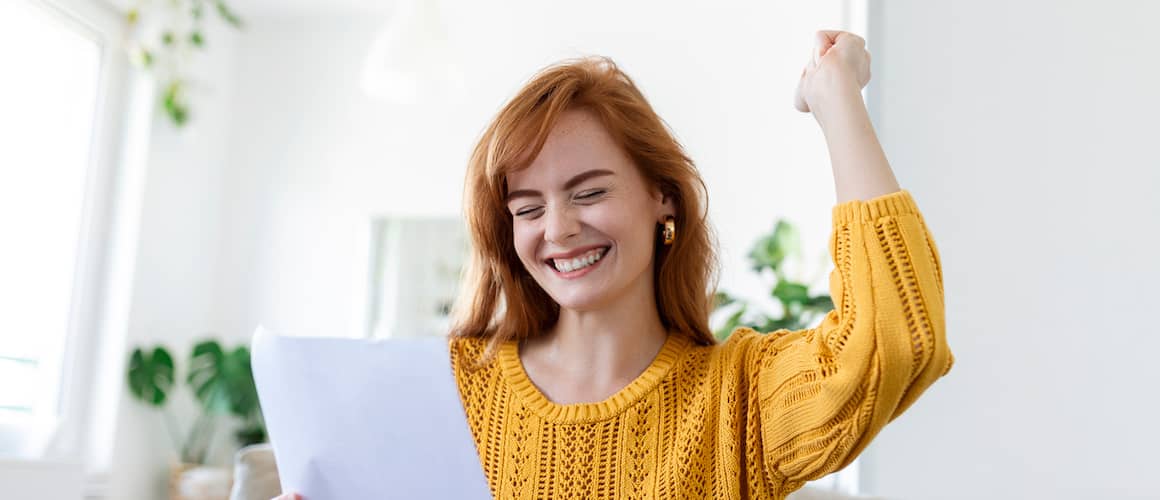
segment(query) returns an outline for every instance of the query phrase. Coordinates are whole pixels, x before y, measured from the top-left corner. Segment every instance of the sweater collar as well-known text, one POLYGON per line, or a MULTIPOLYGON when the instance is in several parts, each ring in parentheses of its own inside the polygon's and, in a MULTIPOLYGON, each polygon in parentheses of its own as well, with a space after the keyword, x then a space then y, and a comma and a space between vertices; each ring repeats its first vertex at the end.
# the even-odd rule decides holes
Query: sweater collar
POLYGON ((671 332, 659 352, 644 372, 626 386, 601 402, 560 404, 551 401, 531 382, 519 357, 519 342, 514 339, 503 343, 496 357, 504 379, 524 405, 547 421, 564 424, 593 422, 614 417, 630 407, 655 388, 676 363, 691 341, 681 334, 671 332))

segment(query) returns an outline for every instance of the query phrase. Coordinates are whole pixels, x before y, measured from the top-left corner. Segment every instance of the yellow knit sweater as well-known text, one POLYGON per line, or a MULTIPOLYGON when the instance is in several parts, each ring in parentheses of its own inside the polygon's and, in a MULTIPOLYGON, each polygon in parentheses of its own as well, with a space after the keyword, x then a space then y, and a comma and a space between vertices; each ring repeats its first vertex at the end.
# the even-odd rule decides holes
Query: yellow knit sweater
POLYGON ((602 402, 561 405, 548 400, 529 380, 520 361, 515 340, 504 344, 493 363, 481 370, 469 371, 470 361, 483 353, 483 339, 450 339, 450 351, 460 394, 492 494, 497 498, 626 498, 782 498, 805 483, 847 466, 886 424, 907 409, 930 384, 950 370, 953 360, 945 339, 944 299, 938 251, 909 192, 904 190, 865 201, 856 200, 834 206, 830 252, 836 267, 830 276, 830 288, 835 307, 816 328, 798 331, 781 330, 767 334, 739 327, 723 344, 697 346, 685 335, 671 334, 650 366, 626 387, 602 402))

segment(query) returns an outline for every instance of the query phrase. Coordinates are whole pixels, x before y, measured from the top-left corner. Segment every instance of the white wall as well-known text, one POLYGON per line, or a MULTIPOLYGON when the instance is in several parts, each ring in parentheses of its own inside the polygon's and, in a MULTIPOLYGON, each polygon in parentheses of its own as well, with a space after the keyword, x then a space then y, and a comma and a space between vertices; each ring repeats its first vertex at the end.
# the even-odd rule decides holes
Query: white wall
POLYGON ((1154 360, 1160 341, 1150 317, 1160 273, 1157 262, 1160 165, 1155 149, 1160 82, 1154 35, 1160 4, 1140 1, 1072 2, 986 0, 974 2, 882 2, 871 5, 871 46, 874 80, 869 91, 872 113, 882 141, 901 182, 915 193, 940 247, 944 264, 949 340, 958 361, 948 377, 938 382, 920 403, 884 431, 868 450, 862 474, 870 492, 910 499, 1160 498, 1155 478, 1160 431, 1154 423, 1160 409, 1154 360))
POLYGON ((227 223, 218 306, 230 331, 249 333, 259 323, 285 334, 358 335, 365 250, 360 234, 371 215, 459 216, 464 165, 473 141, 499 107, 541 66, 564 57, 594 52, 612 56, 634 77, 698 162, 709 186, 711 215, 719 230, 727 265, 722 287, 765 296, 769 293, 742 263, 755 237, 771 229, 774 216, 788 216, 801 225, 816 267, 824 266, 834 192, 823 139, 813 118, 792 109, 792 94, 816 28, 842 24, 844 1, 784 5, 732 2, 709 9, 702 2, 598 3, 583 6, 523 0, 503 3, 443 2, 448 31, 469 82, 465 93, 452 101, 411 107, 380 103, 363 96, 358 86, 363 56, 386 15, 266 16, 252 20, 240 47, 233 139, 227 174, 227 223))
POLYGON ((501 3, 461 1, 443 2, 448 33, 468 81, 465 93, 447 101, 408 107, 377 102, 363 95, 358 85, 364 55, 388 16, 364 14, 297 15, 271 14, 251 18, 239 45, 229 153, 223 179, 224 200, 220 271, 215 302, 223 330, 245 339, 259 323, 284 335, 361 335, 367 251, 365 228, 372 216, 459 216, 464 165, 476 137, 499 107, 539 68, 561 58, 593 53, 612 56, 633 77, 698 162, 710 190, 710 215, 719 232, 724 264, 721 288, 769 301, 768 283, 753 276, 744 257, 757 237, 771 230, 776 217, 787 217, 800 226, 818 288, 825 291, 834 186, 823 137, 813 118, 792 109, 793 92, 817 29, 844 27, 847 0, 801 3, 725 2, 710 8, 704 2, 590 2, 582 6, 525 0, 501 3))
MULTIPOLYGON (((992 2, 894 2, 873 4, 869 37, 875 68, 869 96, 874 120, 902 186, 913 192, 931 225, 944 259, 950 342, 958 360, 955 369, 869 447, 862 473, 867 491, 895 498, 1154 498, 1152 448, 1160 443, 1152 417, 1159 409, 1147 358, 1160 344, 1138 314, 1160 274, 1154 255, 1159 165, 1152 150, 1160 78, 1148 33, 1160 7, 1144 2, 992 2)), ((178 135, 158 124, 150 160, 130 342, 186 343, 208 331, 243 342, 258 323, 290 334, 355 335, 364 251, 360 234, 367 217, 383 214, 457 216, 464 163, 473 139, 494 112, 537 67, 567 55, 602 53, 615 57, 636 80, 696 158, 710 188, 711 208, 727 261, 722 287, 756 291, 760 285, 739 262, 753 240, 779 214, 798 221, 815 254, 825 249, 834 190, 821 136, 812 118, 792 111, 792 91, 815 29, 841 25, 840 2, 812 4, 817 11, 802 14, 798 4, 740 3, 588 4, 583 8, 520 0, 500 6, 462 0, 446 3, 450 34, 470 77, 467 93, 454 101, 416 109, 373 102, 359 94, 357 82, 364 51, 385 18, 361 14, 253 17, 233 51, 214 49, 206 79, 231 78, 203 108, 205 121, 178 135)), ((153 498, 160 494, 165 451, 158 415, 124 401, 118 428, 114 498, 153 498)))
MULTIPOLYGON (((372 215, 459 216, 463 167, 473 140, 499 106, 539 67, 563 57, 595 52, 612 56, 635 78, 699 163, 711 190, 711 215, 720 231, 726 266, 723 287, 759 295, 767 293, 740 262, 757 235, 770 229, 775 216, 788 216, 801 225, 812 255, 824 253, 834 195, 822 137, 812 118, 791 109, 792 90, 817 26, 841 26, 843 0, 792 7, 736 3, 711 10, 694 1, 622 5, 608 1, 579 8, 523 0, 500 6, 464 1, 446 2, 448 27, 469 79, 467 92, 451 102, 408 108, 374 102, 362 96, 357 84, 365 49, 386 18, 361 12, 327 15, 251 15, 242 34, 214 28, 207 39, 209 51, 197 58, 193 121, 177 132, 158 114, 152 121, 143 182, 130 193, 142 211, 125 255, 135 255, 124 328, 108 338, 102 361, 104 404, 116 405, 104 438, 94 435, 96 465, 111 464, 107 486, 93 493, 116 499, 164 498, 168 465, 175 457, 160 414, 130 399, 121 388, 125 353, 135 345, 167 344, 183 360, 192 342, 209 335, 244 343, 258 323, 291 334, 356 335, 365 257, 364 226, 372 215)), ((172 407, 184 432, 195 414, 185 393, 172 407)), ((227 463, 229 437, 223 428, 212 462, 227 463)))
MULTIPOLYGON (((164 425, 165 415, 132 399, 124 388, 124 371, 128 351, 137 346, 167 345, 176 359, 180 378, 186 374, 189 351, 194 341, 213 336, 242 343, 242 336, 222 328, 215 301, 221 233, 223 173, 232 113, 232 78, 236 34, 217 26, 206 33, 207 53, 194 59, 192 74, 198 75, 195 87, 191 89, 192 109, 190 123, 179 131, 159 111, 153 116, 140 203, 141 212, 135 252, 136 260, 125 338, 108 339, 123 342, 122 358, 115 368, 120 375, 110 380, 119 385, 120 400, 102 402, 118 405, 113 432, 106 499, 143 499, 166 498, 169 464, 176 460, 176 451, 164 425)), ((168 404, 181 433, 187 432, 195 415, 192 397, 183 379, 178 380, 179 389, 168 404)), ((210 459, 212 463, 223 464, 230 462, 230 422, 223 421, 210 459)))

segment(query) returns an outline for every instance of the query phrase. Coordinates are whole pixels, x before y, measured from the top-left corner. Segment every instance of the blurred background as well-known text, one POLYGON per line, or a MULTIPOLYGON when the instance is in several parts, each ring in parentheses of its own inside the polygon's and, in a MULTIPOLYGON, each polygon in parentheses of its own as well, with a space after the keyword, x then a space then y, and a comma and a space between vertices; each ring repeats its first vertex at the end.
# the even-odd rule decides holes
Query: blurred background
POLYGON ((812 117, 792 109, 793 91, 818 29, 843 29, 863 35, 873 56, 872 79, 864 94, 878 134, 900 182, 922 209, 943 257, 948 336, 957 364, 917 404, 887 427, 854 465, 815 484, 818 489, 895 499, 1160 499, 1155 477, 1160 378, 1151 367, 1160 342, 1148 313, 1157 297, 1160 166, 1154 138, 1160 130, 1160 64, 1152 34, 1160 4, 1139 0, 1097 2, 730 1, 552 2, 524 0, 0 0, 0 442, 0 498, 75 499, 223 498, 220 492, 182 493, 180 485, 228 482, 240 447, 264 440, 245 347, 258 324, 284 335, 390 337, 443 334, 467 248, 460 216, 464 166, 472 143, 495 112, 538 69, 563 57, 609 55, 630 74, 700 166, 723 256, 720 288, 774 315, 803 315, 770 291, 773 281, 790 279, 821 295, 828 292, 830 210, 836 199, 824 138, 812 117), (792 257, 755 272, 753 248, 761 242, 788 246, 792 257))

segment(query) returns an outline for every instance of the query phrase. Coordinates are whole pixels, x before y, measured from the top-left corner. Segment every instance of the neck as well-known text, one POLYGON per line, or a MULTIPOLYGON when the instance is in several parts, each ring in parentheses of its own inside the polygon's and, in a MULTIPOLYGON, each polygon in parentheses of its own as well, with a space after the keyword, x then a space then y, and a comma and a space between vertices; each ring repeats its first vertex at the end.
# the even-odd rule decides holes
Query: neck
POLYGON ((529 341, 525 352, 543 372, 551 371, 551 378, 557 381, 567 381, 594 393, 614 393, 643 373, 660 351, 668 335, 658 313, 651 279, 636 280, 643 285, 628 291, 604 306, 596 309, 580 311, 562 307, 556 324, 543 335, 529 341))

